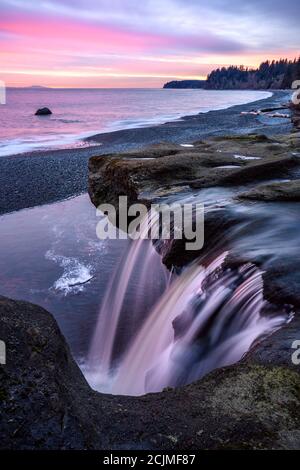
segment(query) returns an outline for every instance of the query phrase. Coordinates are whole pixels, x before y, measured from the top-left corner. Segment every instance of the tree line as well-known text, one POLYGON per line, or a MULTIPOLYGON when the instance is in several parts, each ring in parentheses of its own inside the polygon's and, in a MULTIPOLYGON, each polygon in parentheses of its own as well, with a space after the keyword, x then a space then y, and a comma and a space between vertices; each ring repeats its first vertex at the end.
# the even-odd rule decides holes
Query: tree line
POLYGON ((252 69, 242 66, 232 66, 219 68, 213 71, 208 75, 205 88, 210 89, 284 89, 291 88, 292 82, 295 80, 300 80, 300 56, 298 59, 290 60, 284 59, 262 62, 257 69, 252 69))

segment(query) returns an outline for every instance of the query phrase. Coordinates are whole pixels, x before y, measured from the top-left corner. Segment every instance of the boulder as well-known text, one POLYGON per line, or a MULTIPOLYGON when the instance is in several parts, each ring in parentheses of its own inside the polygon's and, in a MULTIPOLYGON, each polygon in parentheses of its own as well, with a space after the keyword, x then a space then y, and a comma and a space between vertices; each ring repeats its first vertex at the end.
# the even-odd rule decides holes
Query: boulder
POLYGON ((296 369, 291 359, 292 353, 296 350, 291 347, 295 341, 299 341, 300 321, 300 316, 298 311, 292 322, 282 327, 262 342, 258 342, 247 354, 244 360, 249 363, 253 363, 270 366, 283 366, 292 369, 296 369))
POLYGON ((215 186, 227 175, 235 169, 225 167, 230 165, 243 166, 244 162, 239 163, 232 155, 225 155, 196 148, 188 151, 179 147, 170 149, 163 147, 154 149, 150 148, 143 151, 119 154, 96 156, 89 159, 89 196, 96 207, 102 203, 111 203, 118 207, 118 196, 127 195, 129 204, 140 202, 148 205, 160 195, 163 187, 163 195, 173 194, 176 187, 178 192, 184 188, 191 186, 193 182, 200 182, 201 187, 215 186))
POLYGON ((111 154, 92 157, 89 161, 89 193, 92 201, 96 207, 102 203, 113 203, 117 208, 119 195, 127 195, 129 203, 142 202, 148 204, 160 197, 182 190, 205 188, 215 186, 237 186, 242 184, 271 177, 286 177, 293 168, 300 164, 300 159, 293 153, 299 146, 297 140, 290 141, 270 139, 263 135, 246 135, 248 136, 216 137, 194 143, 194 147, 187 149, 175 144, 163 144, 152 146, 142 150, 120 154, 111 154))
POLYGON ((35 115, 40 116, 51 115, 52 113, 52 111, 47 107, 42 107, 44 108, 39 108, 35 113, 35 115))
POLYGON ((53 317, 41 307, 25 302, 17 302, 0 296, 0 339, 6 343, 6 364, 0 367, 0 399, 1 403, 0 412, 0 449, 20 448, 24 449, 37 448, 50 449, 94 448, 99 439, 99 434, 97 430, 97 422, 98 416, 94 407, 90 405, 90 399, 92 392, 71 355, 68 347, 53 317))

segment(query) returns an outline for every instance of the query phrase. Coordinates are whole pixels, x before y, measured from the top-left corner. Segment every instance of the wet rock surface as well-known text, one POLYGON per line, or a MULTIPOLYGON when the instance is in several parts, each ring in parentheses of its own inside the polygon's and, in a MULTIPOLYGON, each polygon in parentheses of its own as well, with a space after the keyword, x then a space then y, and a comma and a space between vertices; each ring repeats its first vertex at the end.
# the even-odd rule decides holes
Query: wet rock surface
POLYGON ((161 242, 160 240, 155 244, 157 251, 161 254, 163 263, 170 269, 173 267, 180 268, 199 257, 204 261, 226 250, 231 245, 234 228, 245 221, 245 217, 241 213, 238 217, 228 208, 219 207, 205 213, 204 222, 204 246, 199 250, 185 250, 187 240, 184 236, 182 239, 172 239, 161 242))
POLYGON ((265 201, 300 201, 300 180, 296 180, 292 181, 288 181, 279 183, 273 183, 262 185, 260 185, 249 191, 241 194, 239 196, 240 199, 256 200, 265 201))
POLYGON ((158 192, 164 189, 164 196, 174 192, 174 188, 178 187, 178 193, 181 188, 198 189, 217 186, 235 186, 273 178, 283 178, 288 176, 293 168, 299 167, 300 160, 295 151, 298 146, 298 142, 288 142, 283 139, 272 139, 262 135, 249 135, 232 137, 212 138, 205 141, 195 142, 193 147, 188 149, 175 145, 169 146, 165 144, 153 146, 141 151, 122 154, 115 154, 92 157, 89 162, 89 192, 91 199, 95 206, 108 202, 117 205, 119 195, 128 195, 129 203, 142 202, 149 204, 159 196, 158 192))
POLYGON ((251 351, 246 355, 245 360, 246 362, 270 366, 281 366, 286 367, 292 370, 297 370, 297 366, 292 362, 292 355, 296 349, 295 344, 293 348, 293 343, 299 341, 300 322, 299 309, 295 313, 294 318, 286 325, 281 328, 268 338, 252 347, 251 351))
POLYGON ((147 449, 174 450, 221 449, 297 449, 300 443, 300 417, 299 413, 300 387, 299 366, 284 367, 280 364, 261 364, 258 353, 255 360, 214 371, 203 379, 182 388, 165 390, 160 393, 136 397, 114 396, 99 394, 91 390, 71 356, 65 341, 51 315, 40 307, 27 303, 14 301, 1 297, 0 302, 1 326, 0 335, 7 343, 7 364, 1 366, 0 448, 5 449, 147 449))
POLYGON ((6 364, 0 366, 0 399, 1 403, 0 412, 0 434, 1 448, 76 448, 93 447, 97 439, 96 419, 95 410, 90 405, 88 396, 89 392, 89 387, 74 361, 54 319, 50 314, 40 307, 24 302, 17 302, 0 297, 0 339, 6 343, 6 364), (82 399, 86 401, 82 407, 82 399))
MULTIPOLYGON (((291 103, 290 105, 292 116, 292 123, 296 132, 300 130, 300 104, 295 103, 291 103)), ((299 98, 298 96, 298 100, 299 102, 299 98)))

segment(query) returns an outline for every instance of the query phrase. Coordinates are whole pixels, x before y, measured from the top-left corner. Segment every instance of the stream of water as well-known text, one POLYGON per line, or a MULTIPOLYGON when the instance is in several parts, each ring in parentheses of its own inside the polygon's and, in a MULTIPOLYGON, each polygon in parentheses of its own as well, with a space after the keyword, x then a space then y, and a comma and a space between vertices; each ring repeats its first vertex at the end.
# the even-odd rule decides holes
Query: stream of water
MULTIPOLYGON (((202 257, 177 272, 168 271, 151 240, 99 240, 96 235, 97 215, 86 194, 66 201, 17 212, 0 217, 0 266, 1 294, 12 298, 28 300, 43 306, 53 313, 89 383, 97 390, 117 394, 140 395, 190 383, 214 369, 238 361, 256 341, 271 333, 290 319, 290 311, 281 310, 270 304, 263 297, 262 270, 249 263, 242 263, 235 268, 228 269, 224 263, 231 248, 212 250, 206 260, 202 257)), ((238 237, 232 237, 232 245, 251 257, 260 257, 268 263, 279 263, 299 255, 300 249, 297 231, 300 221, 299 204, 277 203, 248 205, 232 203, 230 189, 213 188, 201 191, 201 197, 208 210, 218 210, 228 204, 236 214, 248 214, 251 222, 238 226, 238 237)))

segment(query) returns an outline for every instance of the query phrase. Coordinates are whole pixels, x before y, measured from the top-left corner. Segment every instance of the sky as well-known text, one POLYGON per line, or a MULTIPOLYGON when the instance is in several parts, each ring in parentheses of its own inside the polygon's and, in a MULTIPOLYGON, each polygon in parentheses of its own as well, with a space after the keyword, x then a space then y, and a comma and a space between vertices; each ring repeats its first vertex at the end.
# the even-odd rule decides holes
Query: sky
POLYGON ((264 59, 293 58, 299 56, 299 0, 84 0, 0 0, 0 78, 9 86, 27 86, 38 85, 56 87, 161 87, 164 82, 176 79, 204 79, 211 70, 220 66, 239 65, 255 67, 264 59))

